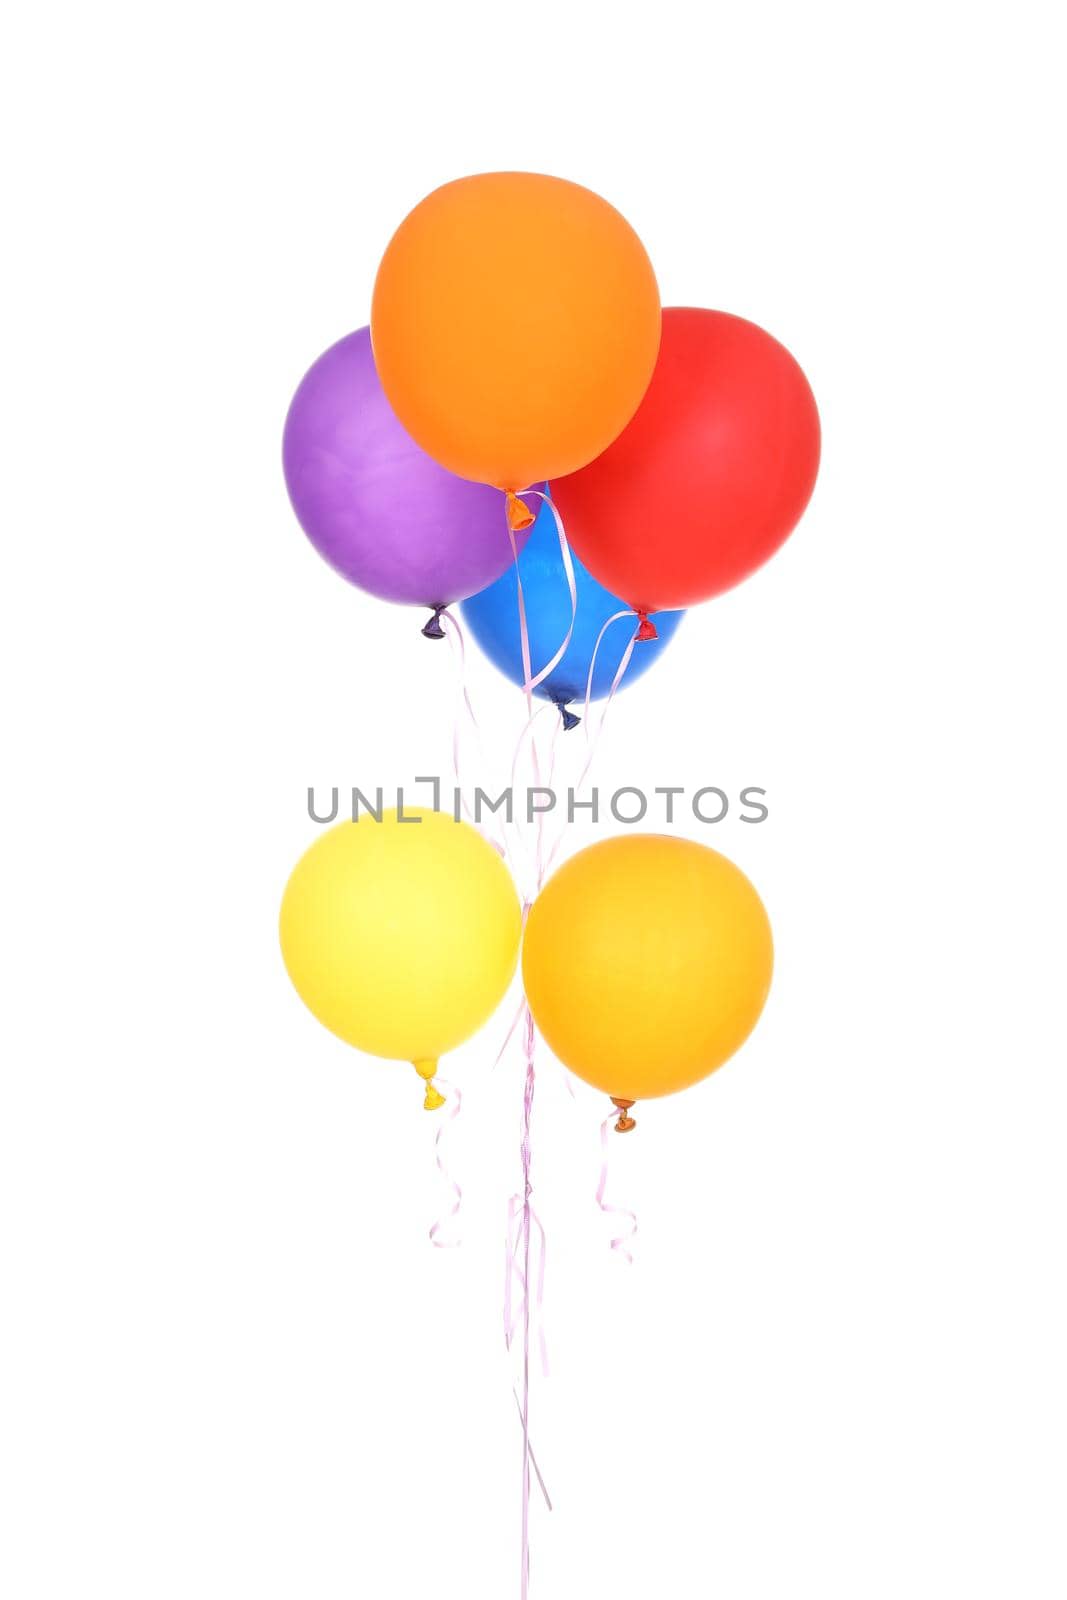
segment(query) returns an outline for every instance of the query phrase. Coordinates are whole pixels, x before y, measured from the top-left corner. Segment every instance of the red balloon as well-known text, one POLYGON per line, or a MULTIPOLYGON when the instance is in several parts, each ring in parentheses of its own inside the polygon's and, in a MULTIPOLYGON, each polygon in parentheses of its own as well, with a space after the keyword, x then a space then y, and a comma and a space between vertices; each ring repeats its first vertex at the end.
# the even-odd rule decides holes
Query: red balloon
POLYGON ((819 463, 820 427, 814 396, 801 368, 782 345, 754 323, 722 312, 691 308, 664 309, 661 346, 650 387, 633 419, 606 452, 578 472, 552 481, 552 492, 577 555, 598 580, 641 612, 688 607, 730 588, 770 558, 796 525, 812 493, 819 463))

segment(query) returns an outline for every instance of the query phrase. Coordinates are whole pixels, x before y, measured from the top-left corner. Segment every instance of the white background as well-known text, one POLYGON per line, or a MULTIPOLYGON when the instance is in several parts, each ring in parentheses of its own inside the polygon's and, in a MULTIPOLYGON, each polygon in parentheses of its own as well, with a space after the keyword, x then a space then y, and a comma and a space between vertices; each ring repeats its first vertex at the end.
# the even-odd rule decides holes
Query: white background
MULTIPOLYGON (((464 1248, 437 1254, 425 1239, 442 1199, 414 1074, 357 1057, 312 1022, 287 984, 276 945, 276 909, 287 872, 311 838, 306 785, 398 783, 448 764, 454 681, 413 617, 351 591, 312 554, 287 507, 278 456, 290 391, 321 348, 366 321, 373 273, 392 228, 425 192, 453 175, 510 165, 572 176, 615 201, 648 243, 666 303, 707 304, 753 317, 789 345, 810 375, 824 418, 823 474, 801 529, 758 577, 691 617, 657 669, 612 708, 599 782, 767 787, 768 823, 686 830, 731 853, 761 888, 777 931, 777 983, 761 1026, 741 1055, 697 1091, 650 1107, 614 1153, 611 1194, 640 1213, 638 1261, 627 1269, 593 1203, 602 1100, 543 1066, 535 1138, 537 1193, 550 1238, 546 1318, 553 1372, 533 1393, 534 1440, 557 1509, 532 1513, 536 1600, 818 1596, 1060 1600, 1064 1593, 1065 1400, 1062 725, 1064 264, 1055 233, 1062 87, 1050 4, 409 6, 192 4, 22 7, 4 41, 4 684, 2 1256, 2 1582, 10 1600, 487 1597, 517 1594, 520 1445, 500 1329, 503 1207, 517 1176, 518 1059, 490 1071, 506 1012, 450 1065, 468 1096, 451 1155, 467 1194, 464 1248)), ((518 732, 520 698, 476 660, 475 699, 500 751, 518 732)))

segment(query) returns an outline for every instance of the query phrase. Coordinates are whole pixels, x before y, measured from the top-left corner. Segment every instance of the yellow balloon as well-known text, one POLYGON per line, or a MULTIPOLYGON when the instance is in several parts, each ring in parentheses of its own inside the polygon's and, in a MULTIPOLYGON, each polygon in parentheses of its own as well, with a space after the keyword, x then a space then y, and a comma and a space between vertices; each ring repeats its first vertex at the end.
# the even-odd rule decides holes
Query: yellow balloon
POLYGON ((529 913, 523 953, 523 978, 532 1013, 549 1047, 573 1073, 614 1098, 620 1109, 619 1131, 635 1126, 627 1113, 634 1101, 680 1091, 710 1074, 740 1047, 758 1020, 770 986, 773 961, 772 935, 767 914, 751 882, 731 861, 713 849, 687 840, 659 835, 631 835, 597 843, 574 856, 550 880, 529 913))
POLYGON ((281 906, 280 935, 284 962, 298 994, 319 1021, 350 1045, 373 1055, 411 1061, 426 1084, 425 1108, 434 1110, 444 1102, 433 1082, 439 1056, 475 1034, 498 1006, 516 969, 522 914, 510 874, 492 847, 469 825, 428 809, 412 808, 339 824, 321 836, 301 858, 288 881, 281 906))

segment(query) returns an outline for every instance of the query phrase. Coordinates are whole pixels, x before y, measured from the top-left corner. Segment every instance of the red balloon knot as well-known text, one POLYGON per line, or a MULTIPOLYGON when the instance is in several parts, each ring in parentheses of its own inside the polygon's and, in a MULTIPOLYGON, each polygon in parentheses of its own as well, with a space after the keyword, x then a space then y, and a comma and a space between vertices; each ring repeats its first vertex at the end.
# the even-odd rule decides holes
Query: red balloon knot
POLYGON ((653 623, 645 610, 638 609, 637 614, 639 625, 636 635, 636 641, 652 641, 658 639, 658 633, 653 623))

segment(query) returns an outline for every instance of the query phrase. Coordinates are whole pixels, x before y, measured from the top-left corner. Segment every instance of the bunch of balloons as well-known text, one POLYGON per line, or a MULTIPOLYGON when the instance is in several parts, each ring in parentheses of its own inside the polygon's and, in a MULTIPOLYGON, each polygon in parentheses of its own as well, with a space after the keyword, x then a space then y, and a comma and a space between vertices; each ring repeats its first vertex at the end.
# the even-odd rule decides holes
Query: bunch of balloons
MULTIPOLYGON (((619 212, 584 186, 534 173, 489 173, 445 184, 413 209, 388 244, 374 286, 370 327, 348 334, 314 362, 297 389, 284 427, 284 472, 294 511, 312 544, 343 577, 377 598, 429 608, 424 634, 442 638, 442 614, 455 604, 490 662, 520 687, 557 705, 568 728, 579 722, 574 707, 611 695, 655 665, 687 609, 739 583, 777 550, 801 517, 816 482, 820 422, 809 383, 789 351, 754 323, 720 311, 660 306, 656 278, 641 240, 619 212)), ((362 1052, 414 1062, 430 1110, 443 1102, 433 1080, 439 1056, 471 1036, 499 1006, 521 957, 526 1000, 545 1039, 567 1068, 612 1097, 624 1132, 635 1101, 684 1089, 714 1070, 742 1044, 758 1018, 769 987, 773 948, 767 916, 751 882, 717 851, 681 839, 637 834, 596 844, 569 860, 523 909, 503 859, 472 826, 437 813, 407 811, 340 824, 319 838, 295 868, 282 901, 282 954, 296 989, 320 1021, 362 1052)))
MULTIPOLYGON (((801 517, 816 481, 821 431, 811 388, 790 352, 755 324, 717 310, 661 307, 654 271, 638 235, 613 206, 578 184, 532 173, 490 173, 445 184, 413 209, 388 244, 375 281, 370 323, 320 355, 298 387, 284 427, 284 471, 293 508, 311 543, 344 578, 380 599, 428 607, 426 637, 462 636, 454 605, 487 657, 525 695, 528 734, 534 756, 535 694, 560 710, 554 736, 582 721, 574 707, 606 699, 657 664, 687 609, 739 583, 777 550, 801 517)), ((534 1232, 530 1132, 535 1080, 535 1024, 562 1064, 613 1102, 602 1132, 633 1130, 636 1102, 688 1089, 734 1055, 757 1023, 769 990, 774 952, 769 918, 751 881, 719 852, 681 838, 631 833, 584 848, 548 878, 540 824, 536 836, 536 887, 521 905, 502 845, 437 810, 378 810, 324 832, 296 865, 283 896, 280 933, 284 961, 297 992, 322 1024, 360 1051, 414 1065, 429 1112, 445 1103, 436 1079, 440 1056, 470 1038, 498 1008, 521 961, 526 1069, 521 1143, 522 1183, 511 1205, 505 1323, 511 1343, 513 1280, 521 1287, 523 1468, 521 1598, 527 1600, 529 1573, 529 1361, 534 1232)))

